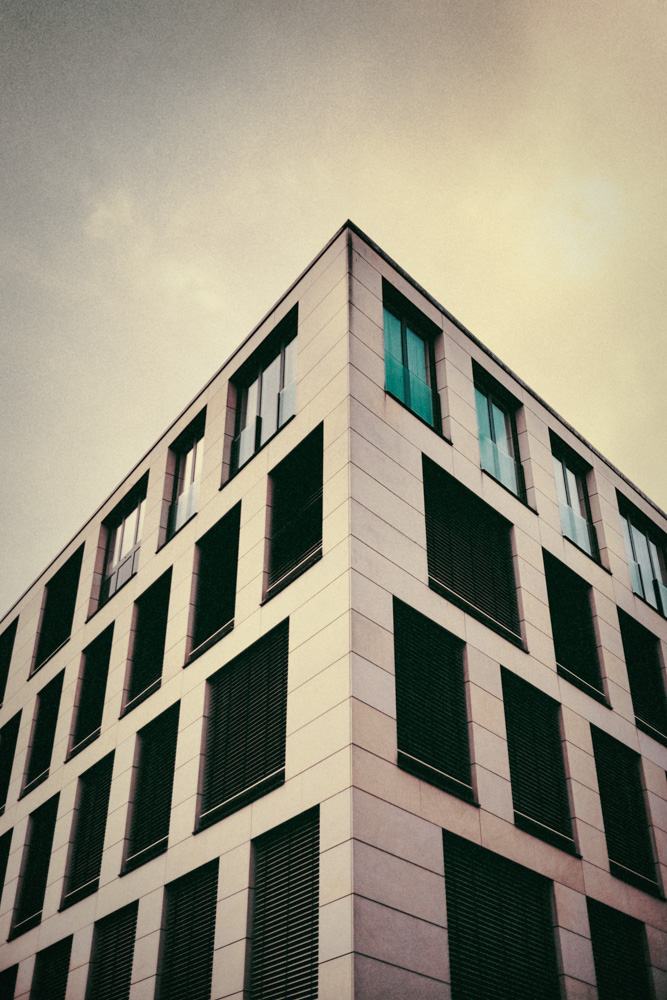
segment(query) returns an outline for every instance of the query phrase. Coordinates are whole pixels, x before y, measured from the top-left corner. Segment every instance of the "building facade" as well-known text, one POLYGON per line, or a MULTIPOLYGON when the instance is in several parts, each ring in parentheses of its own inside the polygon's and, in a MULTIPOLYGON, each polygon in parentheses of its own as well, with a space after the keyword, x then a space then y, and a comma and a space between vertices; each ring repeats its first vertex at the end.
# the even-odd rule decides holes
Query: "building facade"
POLYGON ((667 710, 664 657, 667 640, 667 517, 358 229, 348 221, 78 534, 0 622, 0 996, 37 1000, 309 998, 355 1000, 667 997, 667 915, 663 893, 667 855, 667 710))

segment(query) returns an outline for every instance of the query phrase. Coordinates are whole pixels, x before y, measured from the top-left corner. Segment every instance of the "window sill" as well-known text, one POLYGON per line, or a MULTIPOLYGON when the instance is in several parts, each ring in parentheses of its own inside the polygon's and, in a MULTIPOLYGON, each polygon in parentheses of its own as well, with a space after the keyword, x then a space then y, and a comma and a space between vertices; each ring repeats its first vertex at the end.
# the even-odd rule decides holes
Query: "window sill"
POLYGON ((32 678, 35 674, 51 661, 70 640, 71 636, 69 636, 58 645, 46 658, 37 665, 32 668, 29 674, 28 680, 32 678))
POLYGON ((18 924, 11 926, 7 941, 10 942, 30 930, 37 926, 41 923, 42 913, 41 908, 38 912, 26 918, 18 924))
POLYGON ((665 898, 658 883, 626 867, 621 864, 609 859, 610 871, 612 875, 622 881, 651 895, 660 899, 665 898))
POLYGON ((432 577, 429 577, 429 587, 441 596, 507 640, 525 652, 529 652, 521 636, 513 632, 501 623, 495 620, 441 583, 432 577))
POLYGON ((263 606, 274 597, 288 586, 296 579, 322 558, 322 551, 321 546, 317 551, 312 553, 275 583, 269 587, 259 606, 263 606))
POLYGON ((636 591, 632 590, 632 595, 639 600, 647 607, 657 614, 664 620, 665 620, 667 616, 664 615, 661 610, 654 605, 647 601, 642 595, 637 593, 636 591))
POLYGON ((496 478, 493 474, 486 469, 480 466, 483 475, 487 476, 509 494, 519 501, 525 508, 529 510, 537 516, 539 516, 537 509, 531 506, 524 497, 516 493, 507 486, 500 480, 496 478))
POLYGON ((259 453, 265 449, 287 425, 295 419, 296 414, 293 414, 287 418, 283 424, 245 461, 243 465, 231 472, 229 476, 219 487, 219 491, 223 489, 245 469, 259 453))
POLYGON ((182 531, 196 518, 198 511, 194 511, 186 521, 185 521, 164 540, 156 549, 156 554, 163 550, 169 543, 176 536, 182 531))
POLYGON ((282 768, 222 803, 212 808, 199 816, 193 833, 196 834, 208 828, 227 816, 235 812, 266 794, 272 790, 284 784, 286 771, 282 768))
POLYGON ((161 677, 159 677, 146 688, 123 707, 118 719, 123 718, 135 708, 161 687, 161 677))
POLYGON ((564 666, 557 662, 557 671, 558 675, 606 707, 610 709, 612 708, 602 690, 597 689, 582 678, 564 666))
POLYGON ((453 442, 447 437, 439 429, 422 417, 402 400, 389 390, 385 388, 385 394, 405 410, 430 429, 440 438, 452 446, 453 442))
POLYGON ((637 728, 654 739, 663 746, 667 746, 667 735, 661 731, 654 728, 651 724, 636 716, 635 717, 635 723, 637 728))
POLYGON ((165 836, 155 843, 126 859, 118 876, 122 877, 128 874, 166 852, 168 845, 168 836, 165 836))
POLYGON ((86 618, 86 624, 96 616, 98 612, 99 612, 111 602, 116 595, 120 592, 129 584, 136 574, 136 570, 125 582, 103 601, 98 601, 98 604, 94 611, 86 618))
POLYGON ((472 786, 466 784, 404 752, 399 748, 397 758, 397 766, 404 771, 461 799, 478 808, 480 804, 476 802, 472 786))
POLYGON ((606 573, 611 576, 612 574, 611 570, 604 566, 598 557, 594 556, 585 549, 578 545, 575 541, 565 534, 563 532, 563 537, 567 542, 575 547, 578 551, 583 553, 588 558, 592 561, 606 573))
POLYGON ((526 815, 514 810, 514 822, 516 827, 581 860, 582 855, 577 850, 573 838, 559 832, 526 815))
POLYGON ((99 728, 85 737, 77 744, 69 750, 65 759, 65 762, 67 762, 76 756, 99 737, 101 732, 101 726, 99 728))
POLYGON ((184 669, 215 645, 219 641, 233 630, 234 626, 234 618, 229 621, 216 632, 197 646, 187 657, 183 665, 184 669))
POLYGON ((46 780, 49 776, 50 768, 47 768, 46 770, 34 778, 28 783, 27 783, 18 796, 19 801, 25 797, 34 789, 46 780))
POLYGON ((63 898, 60 906, 58 912, 61 912, 85 898, 91 895, 97 891, 99 886, 99 877, 98 877, 66 894, 63 898))

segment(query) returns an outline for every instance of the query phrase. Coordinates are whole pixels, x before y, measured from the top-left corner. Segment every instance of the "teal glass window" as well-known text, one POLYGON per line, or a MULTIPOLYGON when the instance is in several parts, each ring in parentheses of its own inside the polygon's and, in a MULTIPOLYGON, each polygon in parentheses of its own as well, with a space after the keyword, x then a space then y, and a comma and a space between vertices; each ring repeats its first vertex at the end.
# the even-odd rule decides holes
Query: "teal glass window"
POLYGON ((621 521, 633 592, 642 598, 667 618, 667 565, 664 540, 658 530, 649 525, 638 512, 634 512, 621 499, 621 521))
POLYGON ((570 454, 569 450, 552 436, 553 462, 562 530, 563 534, 591 556, 597 559, 597 542, 590 511, 586 481, 587 466, 570 454))
POLYGON ((402 402, 418 416, 431 426, 436 427, 436 407, 433 347, 432 341, 421 335, 412 317, 401 311, 392 304, 384 306, 385 363, 386 390, 402 402))
POLYGON ((481 467, 517 496, 524 498, 523 474, 518 457, 519 451, 514 412, 516 408, 508 399, 489 384, 476 382, 475 393, 480 451, 481 467))

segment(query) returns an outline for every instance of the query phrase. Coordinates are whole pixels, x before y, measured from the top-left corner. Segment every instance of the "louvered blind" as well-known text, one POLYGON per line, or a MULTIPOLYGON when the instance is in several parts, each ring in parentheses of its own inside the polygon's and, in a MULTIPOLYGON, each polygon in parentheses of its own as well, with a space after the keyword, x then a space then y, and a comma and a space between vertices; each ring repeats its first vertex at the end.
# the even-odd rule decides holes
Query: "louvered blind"
POLYGON ((15 992, 18 970, 18 964, 0 971, 0 997, 6 998, 6 1000, 13 1000, 15 992))
POLYGON ((164 937, 161 950, 162 958, 158 980, 159 984, 157 996, 161 1000, 209 1000, 211 991, 218 875, 218 858, 166 886, 164 937))
POLYGON ((26 771, 24 782, 24 793, 48 775, 50 766, 54 739, 57 724, 64 673, 61 672, 41 690, 37 698, 37 710, 32 731, 26 771))
POLYGON ((555 653, 559 673, 599 700, 604 700, 596 638, 593 623, 591 603, 591 587, 580 577, 549 553, 543 550, 543 554, 555 653))
POLYGON ((560 995, 551 910, 551 884, 549 880, 504 858, 445 831, 443 836, 452 1000, 536 1000, 559 1000, 560 995))
POLYGON ((72 935, 37 953, 34 969, 30 996, 30 1000, 65 1000, 71 953, 72 935))
POLYGON ((515 821, 518 826, 571 853, 575 853, 559 722, 560 706, 556 701, 512 673, 502 669, 502 680, 513 802, 515 813, 515 821))
POLYGON ((135 902, 99 921, 95 925, 92 955, 85 1000, 129 1000, 133 957, 134 951, 138 904, 135 902))
POLYGON ((13 830, 10 829, 0 836, 0 904, 2 899, 7 867, 10 851, 13 830))
POLYGON ((131 810, 131 824, 127 856, 124 867, 126 871, 131 870, 159 855, 167 849, 178 730, 179 708, 178 703, 157 718, 138 733, 139 746, 135 790, 131 810))
POLYGON ((83 666, 78 701, 75 711, 75 721, 72 736, 70 754, 86 746, 98 733, 101 726, 114 628, 113 623, 83 651, 83 666))
POLYGON ((658 888, 641 781, 639 754, 595 727, 591 726, 595 760, 610 868, 613 875, 656 895, 658 888))
POLYGON ((473 798, 464 678, 463 641, 394 597, 394 639, 399 765, 469 801, 473 798))
POLYGON ((655 1000, 649 979, 647 945, 644 925, 638 920, 594 900, 588 897, 587 902, 597 984, 598 1000, 620 1000, 624 998, 631 1000, 655 1000))
POLYGON ((67 907, 97 890, 99 881, 113 768, 114 756, 112 752, 83 774, 79 780, 78 799, 74 823, 73 838, 66 882, 66 887, 62 905, 67 907))
POLYGON ((237 505, 219 521, 197 544, 198 558, 196 599, 192 645, 194 650, 234 620, 237 573, 239 532, 241 504, 237 505))
POLYGON ((10 783, 21 716, 20 711, 0 729, 0 815, 4 812, 10 783))
POLYGON ((430 584, 441 594, 515 643, 521 645, 521 640, 510 537, 511 525, 499 514, 424 455, 423 466, 428 565, 430 584))
POLYGON ((209 679, 209 702, 204 773, 202 810, 200 826, 208 825, 251 800, 284 780, 289 622, 287 618, 209 679))
POLYGON ((0 636, 0 706, 4 698, 14 644, 18 622, 17 617, 0 636))
POLYGON ((40 626, 33 669, 35 670, 69 638, 74 614, 81 565, 84 547, 82 545, 56 573, 46 585, 45 601, 40 626))
POLYGON ((293 579, 296 572, 306 568, 321 553, 322 539, 323 438, 322 424, 315 429, 270 473, 272 486, 271 503, 271 531, 269 557, 269 589, 276 588, 293 579))
POLYGON ((624 652, 627 668, 634 711, 638 725, 663 743, 667 741, 667 702, 662 674, 662 668, 659 649, 659 639, 639 623, 619 609, 618 613, 624 652))
POLYGON ((15 937, 40 923, 42 909, 46 887, 55 825, 58 807, 59 795, 55 795, 31 814, 29 821, 26 845, 24 851, 16 903, 10 937, 15 937))
POLYGON ((157 686, 161 678, 166 636, 171 580, 171 568, 136 600, 136 614, 131 669, 125 708, 130 707, 137 698, 157 686))
POLYGON ((251 952, 250 993, 251 1000, 316 1000, 318 993, 319 836, 319 812, 316 808, 258 838, 254 843, 255 869, 254 900, 251 952))

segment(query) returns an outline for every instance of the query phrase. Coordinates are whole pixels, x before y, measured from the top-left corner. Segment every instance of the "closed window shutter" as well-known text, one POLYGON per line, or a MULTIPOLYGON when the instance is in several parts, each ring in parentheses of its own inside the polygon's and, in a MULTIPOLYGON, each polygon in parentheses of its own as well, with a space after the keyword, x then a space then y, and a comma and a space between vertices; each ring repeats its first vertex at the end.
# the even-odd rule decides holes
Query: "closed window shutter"
POLYGON ((194 650, 234 620, 235 610, 239 531, 241 505, 238 504, 208 532, 197 544, 198 553, 197 586, 192 646, 194 650))
POLYGON ((9 1000, 13 1000, 15 992, 18 970, 18 964, 0 971, 0 996, 9 1000))
POLYGON ((113 638, 113 623, 84 650, 83 670, 77 706, 75 712, 75 720, 71 743, 72 751, 84 748, 99 731, 102 721, 110 656, 113 638))
POLYGON ((114 756, 112 752, 83 774, 79 780, 77 809, 74 821, 73 839, 64 896, 62 905, 67 907, 97 890, 102 859, 113 768, 114 756))
POLYGON ((218 875, 218 858, 166 886, 165 917, 157 997, 162 1000, 209 1000, 211 991, 218 875))
POLYGON ((158 686, 161 678, 166 636, 171 580, 171 568, 136 601, 136 615, 132 656, 129 684, 126 701, 126 709, 142 695, 149 693, 158 686))
POLYGON ((270 474, 272 486, 271 503, 271 531, 269 555, 269 572, 268 585, 270 590, 283 586, 299 572, 308 567, 321 554, 322 540, 323 437, 322 424, 316 429, 281 462, 270 474))
POLYGON ((423 464, 427 549, 429 578, 432 586, 455 604, 492 627, 516 644, 521 644, 521 639, 510 536, 511 526, 504 518, 424 455, 423 464))
POLYGON ((178 703, 138 732, 139 747, 135 790, 131 810, 131 825, 127 857, 124 867, 127 872, 167 850, 178 730, 179 708, 178 703))
POLYGON ((51 579, 46 586, 45 600, 37 644, 34 665, 34 671, 43 663, 69 638, 74 614, 83 552, 82 545, 51 579))
POLYGON ((12 928, 9 937, 15 937, 40 923, 42 910, 48 875, 53 838, 58 807, 59 795, 55 795, 31 814, 29 821, 27 839, 24 852, 12 928))
POLYGON ((659 893, 641 781, 639 754, 599 729, 591 726, 595 760, 610 867, 612 874, 652 894, 659 893))
POLYGON ((85 1000, 129 1000, 138 906, 137 901, 97 922, 95 928, 91 963, 85 1000))
POLYGON ((214 675, 209 682, 209 701, 202 806, 200 826, 209 825, 284 780, 289 623, 286 619, 214 675))
POLYGON ((464 676, 463 653, 465 644, 458 638, 394 597, 394 638, 399 764, 421 777, 469 801, 473 799, 464 676))
POLYGON ((0 838, 0 902, 1 904, 8 862, 10 852, 13 830, 7 830, 0 838))
POLYGON ((517 864, 445 831, 443 836, 452 1000, 536 1000, 559 1000, 560 994, 551 909, 551 883, 546 878, 517 864))
POLYGON ((591 606, 591 587, 568 567, 543 550, 549 606, 557 665, 560 674, 599 700, 604 700, 598 653, 591 606))
POLYGON ((596 976, 598 1000, 620 1000, 626 998, 633 1000, 655 1000, 649 979, 647 945, 644 925, 639 921, 588 897, 587 902, 596 976))
POLYGON ((315 808, 257 839, 254 843, 255 860, 254 901, 251 952, 251 1000, 316 1000, 318 993, 319 840, 319 811, 315 808))
POLYGON ((18 622, 17 617, 0 636, 0 706, 4 698, 14 644, 18 622))
POLYGON ((34 969, 30 996, 30 1000, 65 1000, 70 961, 72 941, 72 935, 37 953, 34 969))
POLYGON ((24 784, 24 792, 28 791, 34 784, 48 776, 58 716, 64 673, 63 671, 40 691, 37 700, 37 711, 33 726, 24 784))
POLYGON ((4 812, 10 783, 21 716, 20 711, 0 729, 0 815, 4 812))
POLYGON ((659 639, 639 623, 619 609, 619 621, 633 705, 637 723, 642 729, 662 742, 667 742, 667 701, 665 693, 659 649, 659 639))

